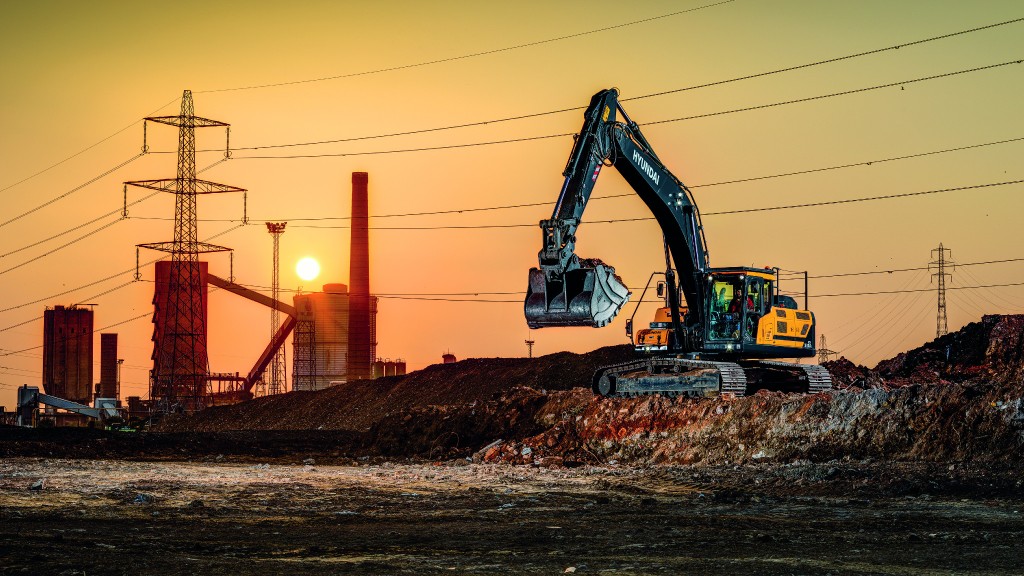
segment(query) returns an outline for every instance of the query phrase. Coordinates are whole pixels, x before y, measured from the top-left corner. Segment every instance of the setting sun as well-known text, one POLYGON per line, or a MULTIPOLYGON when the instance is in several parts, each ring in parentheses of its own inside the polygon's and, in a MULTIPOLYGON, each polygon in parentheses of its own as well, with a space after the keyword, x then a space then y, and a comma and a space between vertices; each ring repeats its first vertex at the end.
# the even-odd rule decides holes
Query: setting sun
POLYGON ((303 281, 310 281, 316 278, 320 272, 320 265, 316 260, 310 257, 305 257, 298 261, 296 265, 296 273, 303 281))

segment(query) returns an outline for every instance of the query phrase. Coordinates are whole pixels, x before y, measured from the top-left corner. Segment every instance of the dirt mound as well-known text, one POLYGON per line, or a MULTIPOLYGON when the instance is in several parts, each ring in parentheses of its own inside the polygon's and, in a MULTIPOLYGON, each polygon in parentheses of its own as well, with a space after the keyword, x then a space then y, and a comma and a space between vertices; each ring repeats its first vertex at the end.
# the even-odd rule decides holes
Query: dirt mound
POLYGON ((885 387, 877 373, 864 366, 857 365, 844 357, 841 357, 837 360, 824 362, 822 365, 829 371, 833 381, 833 387, 837 389, 846 389, 854 387, 863 389, 885 387))
POLYGON ((915 383, 972 382, 984 381, 1005 383, 1018 382, 1024 377, 1024 315, 987 315, 979 322, 969 324, 956 332, 945 335, 922 346, 881 362, 873 370, 891 385, 915 383))
MULTIPOLYGON (((808 395, 760 392, 752 397, 702 400, 649 397, 630 399, 580 399, 565 406, 564 398, 554 399, 564 406, 546 431, 521 441, 508 441, 476 457, 480 459, 521 463, 542 461, 549 456, 571 461, 601 463, 622 462, 652 464, 718 464, 806 460, 815 461, 866 459, 933 461, 1016 461, 1024 454, 1024 385, 949 384, 945 385, 913 385, 891 390, 875 389, 808 395)), ((537 415, 545 414, 547 406, 542 406, 537 415)))
POLYGON ((294 393, 213 409, 163 423, 163 430, 196 433, 242 430, 293 430, 352 431, 349 454, 441 458, 473 456, 476 460, 551 465, 581 463, 701 463, 712 464, 807 460, 872 459, 930 461, 968 460, 993 462, 1019 460, 1024 450, 1024 316, 986 316, 979 322, 868 369, 843 358, 826 364, 835 377, 836 389, 831 393, 812 395, 760 392, 747 398, 673 399, 658 396, 633 399, 598 399, 588 390, 594 368, 634 357, 628 346, 608 347, 583 355, 560 353, 536 359, 472 359, 454 364, 438 365, 405 376, 353 383, 317 392, 294 393))
POLYGON ((585 354, 562 352, 533 359, 519 358, 469 359, 451 364, 437 364, 407 375, 355 382, 314 392, 297 392, 261 398, 235 405, 210 408, 192 416, 167 419, 160 427, 162 431, 293 430, 311 429, 367 431, 387 417, 409 411, 423 410, 430 406, 460 406, 490 401, 517 387, 527 387, 536 390, 566 390, 576 387, 590 388, 592 375, 597 367, 633 359, 634 353, 629 345, 602 348, 585 354))

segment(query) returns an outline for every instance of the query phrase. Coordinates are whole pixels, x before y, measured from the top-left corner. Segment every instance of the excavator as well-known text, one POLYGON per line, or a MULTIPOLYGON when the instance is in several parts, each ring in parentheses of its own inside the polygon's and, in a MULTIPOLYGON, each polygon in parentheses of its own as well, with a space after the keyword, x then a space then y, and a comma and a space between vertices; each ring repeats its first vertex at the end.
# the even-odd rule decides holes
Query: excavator
MULTIPOLYGON (((538 267, 530 269, 524 311, 529 328, 579 326, 604 327, 613 320, 632 294, 612 267, 597 259, 582 259, 575 252, 576 237, 583 213, 603 166, 613 166, 648 207, 663 232, 665 257, 664 306, 657 311, 650 328, 637 331, 634 347, 639 354, 636 360, 599 368, 592 379, 594 392, 604 396, 625 397, 649 395, 704 397, 728 392, 740 397, 760 389, 815 393, 831 389, 831 376, 822 366, 781 361, 815 356, 815 316, 810 310, 799 309, 795 299, 779 291, 779 268, 710 267, 703 226, 692 192, 665 167, 635 122, 631 120, 619 102, 619 92, 614 87, 593 95, 563 174, 565 179, 551 218, 540 222, 543 238, 538 267)), ((632 338, 632 323, 627 321, 627 334, 632 338)))

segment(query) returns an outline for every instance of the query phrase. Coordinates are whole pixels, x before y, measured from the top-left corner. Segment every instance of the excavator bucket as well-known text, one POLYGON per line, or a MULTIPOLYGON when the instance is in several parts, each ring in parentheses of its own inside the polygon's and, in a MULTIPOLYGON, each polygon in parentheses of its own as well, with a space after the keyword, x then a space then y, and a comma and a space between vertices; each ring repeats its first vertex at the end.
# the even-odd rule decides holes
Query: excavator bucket
POLYGON ((542 269, 532 268, 529 272, 529 285, 525 302, 525 317, 530 328, 537 328, 557 326, 579 326, 602 327, 611 322, 630 296, 629 290, 614 273, 614 268, 597 263, 591 266, 585 266, 566 272, 563 276, 563 281, 548 281, 542 269))

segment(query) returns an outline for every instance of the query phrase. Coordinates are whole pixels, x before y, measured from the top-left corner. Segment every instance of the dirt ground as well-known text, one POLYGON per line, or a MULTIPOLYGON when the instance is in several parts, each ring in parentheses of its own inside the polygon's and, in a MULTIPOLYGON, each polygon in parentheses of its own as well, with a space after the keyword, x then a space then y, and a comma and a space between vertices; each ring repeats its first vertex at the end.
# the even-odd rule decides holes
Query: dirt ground
POLYGON ((0 462, 0 574, 549 574, 564 573, 665 574, 1020 574, 1024 559, 1024 492, 1021 469, 975 464, 893 464, 850 462, 625 468, 611 467, 549 468, 470 464, 466 462, 369 463, 340 466, 280 461, 238 462, 213 456, 202 462, 8 458, 0 462), (41 490, 29 488, 42 478, 41 490))

